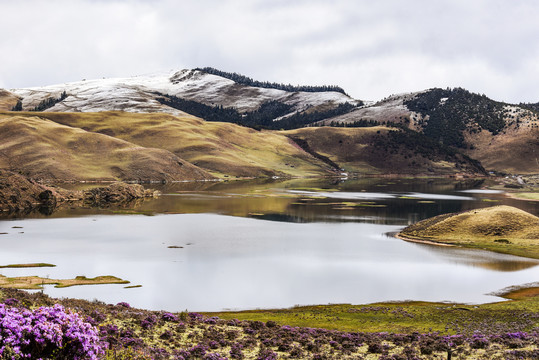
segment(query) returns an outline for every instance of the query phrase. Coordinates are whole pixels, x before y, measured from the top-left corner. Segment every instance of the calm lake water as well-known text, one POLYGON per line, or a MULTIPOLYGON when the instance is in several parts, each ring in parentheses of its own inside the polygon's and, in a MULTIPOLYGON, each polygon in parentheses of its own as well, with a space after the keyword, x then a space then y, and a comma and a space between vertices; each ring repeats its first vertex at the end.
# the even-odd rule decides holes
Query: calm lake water
POLYGON ((534 282, 539 279, 539 263, 533 260, 475 250, 429 246, 402 241, 391 236, 407 225, 438 214, 507 203, 539 216, 538 203, 508 199, 501 192, 483 191, 481 182, 456 182, 448 180, 361 179, 341 182, 337 180, 232 182, 224 183, 184 183, 158 187, 163 196, 123 209, 63 209, 51 215, 35 214, 23 219, 7 219, 0 221, 1 245, 0 264, 43 262, 56 264, 55 268, 1 269, 1 274, 8 276, 38 275, 53 278, 72 278, 78 275, 88 276, 115 275, 142 287, 125 289, 123 285, 78 286, 60 289, 46 285, 45 292, 53 296, 97 299, 110 303, 125 301, 136 307, 174 311, 209 311, 229 309, 280 308, 298 304, 363 303, 393 300, 419 300, 479 303, 500 300, 490 293, 509 286, 534 282))

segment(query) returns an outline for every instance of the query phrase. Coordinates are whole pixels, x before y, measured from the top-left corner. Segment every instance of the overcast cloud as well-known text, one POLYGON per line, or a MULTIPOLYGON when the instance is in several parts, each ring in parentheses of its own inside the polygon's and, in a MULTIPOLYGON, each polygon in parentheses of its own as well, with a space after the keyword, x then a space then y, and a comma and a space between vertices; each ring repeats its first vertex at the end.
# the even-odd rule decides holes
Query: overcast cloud
POLYGON ((539 0, 408 0, 337 0, 333 1, 235 0, 142 0, 136 1, 74 0, 18 1, 0 0, 0 32, 0 87, 13 88, 45 85, 93 78, 130 76, 165 70, 211 66, 222 70, 241 73, 256 79, 296 84, 323 85, 340 85, 354 98, 374 100, 396 93, 415 91, 433 87, 461 87, 507 102, 538 102, 539 95, 539 0))

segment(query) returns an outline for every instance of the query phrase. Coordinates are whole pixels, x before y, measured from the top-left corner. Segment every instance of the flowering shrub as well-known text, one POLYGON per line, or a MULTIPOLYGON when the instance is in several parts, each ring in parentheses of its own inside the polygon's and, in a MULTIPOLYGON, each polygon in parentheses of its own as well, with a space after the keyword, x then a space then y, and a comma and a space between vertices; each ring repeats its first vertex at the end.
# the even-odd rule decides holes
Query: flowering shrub
POLYGON ((209 317, 211 318, 204 319, 204 323, 209 324, 216 324, 218 319, 217 317, 209 317))
POLYGON ((241 344, 235 343, 231 345, 230 356, 233 359, 243 359, 244 357, 243 353, 242 351, 243 347, 241 344))
POLYGON ((471 347, 474 349, 483 349, 488 347, 490 343, 489 339, 484 335, 479 333, 474 333, 472 337, 471 343, 471 347))
MULTIPOLYGON (((0 359, 92 359, 115 360, 241 360, 309 359, 316 360, 357 359, 402 360, 422 360, 455 358, 526 359, 539 359, 539 313, 536 308, 519 312, 513 311, 478 317, 471 311, 463 313, 458 309, 459 319, 449 322, 445 331, 396 333, 388 332, 350 332, 318 328, 283 326, 275 322, 228 320, 197 313, 172 313, 143 310, 130 307, 69 299, 53 300, 43 295, 2 289, 5 297, 0 305, 0 359), (80 318, 58 306, 30 311, 21 308, 30 304, 47 306, 57 302, 78 310, 80 318), (96 331, 92 324, 99 326, 99 336, 102 343, 95 337, 96 331), (93 333, 94 337, 86 340, 84 334, 93 333)), ((395 311, 388 307, 367 307, 370 314, 409 319, 404 310, 395 311)), ((363 309, 353 308, 351 312, 362 313, 363 309)))
POLYGON ((191 312, 193 313, 188 313, 189 318, 194 321, 199 321, 203 319, 204 318, 202 314, 191 312))
POLYGON ((4 304, 9 306, 13 306, 18 304, 19 302, 19 300, 14 298, 8 298, 4 300, 4 304))
POLYGON ((141 321, 141 327, 145 329, 151 329, 157 322, 157 318, 156 316, 152 314, 141 321))
POLYGON ((52 307, 41 307, 33 311, 6 306, 5 304, 0 304, 0 358, 38 358, 47 359, 52 358, 75 359, 97 359, 99 355, 103 354, 103 349, 96 330, 93 326, 83 321, 78 314, 66 310, 60 304, 52 307))
POLYGON ((204 356, 203 360, 229 360, 225 357, 222 357, 220 354, 216 353, 209 353, 204 356))
POLYGON ((178 317, 171 313, 166 312, 162 314, 162 319, 165 321, 176 322, 178 321, 178 317))
POLYGON ((197 357, 201 357, 205 355, 208 350, 208 347, 203 345, 197 345, 189 349, 190 354, 193 356, 197 357))

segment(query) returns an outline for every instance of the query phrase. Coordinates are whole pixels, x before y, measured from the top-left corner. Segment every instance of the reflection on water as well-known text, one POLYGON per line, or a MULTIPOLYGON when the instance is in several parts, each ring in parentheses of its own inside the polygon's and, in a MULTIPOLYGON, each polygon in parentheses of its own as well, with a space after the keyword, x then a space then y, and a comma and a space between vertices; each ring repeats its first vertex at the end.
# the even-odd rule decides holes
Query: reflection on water
POLYGON ((500 194, 504 192, 501 190, 483 189, 469 189, 467 190, 461 190, 462 193, 482 194, 500 194))
MULTIPOLYGON (((402 179, 362 178, 352 180, 342 181, 334 179, 302 179, 282 180, 262 179, 250 181, 208 182, 194 182, 148 185, 164 194, 158 199, 147 200, 130 207, 113 207, 106 209, 63 207, 52 215, 34 214, 26 217, 66 217, 97 214, 107 214, 130 211, 134 213, 152 214, 167 213, 214 213, 245 217, 249 217, 253 214, 268 214, 272 217, 290 220, 296 222, 320 222, 363 221, 384 224, 407 225, 423 219, 445 213, 464 211, 480 207, 504 204, 518 207, 535 215, 539 215, 539 202, 524 201, 507 198, 502 193, 476 188, 485 184, 483 180, 456 181, 449 179, 402 179)), ((79 189, 86 184, 73 184, 72 187, 79 189)))
POLYGON ((481 267, 485 269, 506 272, 518 271, 534 267, 539 265, 539 261, 505 254, 472 249, 452 247, 435 246, 418 243, 414 243, 414 244, 440 256, 445 261, 453 262, 457 264, 462 264, 477 267, 481 267))
POLYGON ((386 235, 414 222, 436 215, 505 203, 538 215, 537 203, 508 199, 501 193, 479 192, 460 192, 483 184, 471 182, 455 182, 447 179, 425 180, 367 178, 343 182, 328 179, 307 181, 303 180, 272 181, 180 183, 155 186, 164 196, 137 204, 135 208, 81 209, 64 208, 49 216, 34 213, 33 218, 0 221, 2 248, 0 264, 43 262, 57 264, 55 268, 29 269, 5 269, 1 274, 9 276, 35 275, 65 278, 77 276, 116 275, 143 287, 130 289, 112 285, 58 289, 47 287, 46 292, 55 296, 69 296, 113 302, 126 301, 138 307, 173 310, 208 310, 288 307, 296 304, 353 303, 411 299, 439 301, 483 302, 495 300, 489 293, 508 286, 537 281, 539 269, 533 260, 475 250, 436 247, 402 241, 386 235))

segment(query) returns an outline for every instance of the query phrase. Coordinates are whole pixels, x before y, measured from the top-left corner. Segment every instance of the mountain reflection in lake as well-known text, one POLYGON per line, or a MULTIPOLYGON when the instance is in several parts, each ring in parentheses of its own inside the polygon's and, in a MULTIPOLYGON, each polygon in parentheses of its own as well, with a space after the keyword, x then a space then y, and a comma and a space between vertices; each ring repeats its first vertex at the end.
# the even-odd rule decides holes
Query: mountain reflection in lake
POLYGON ((505 287, 537 281, 539 268, 534 260, 474 250, 436 247, 406 242, 387 235, 413 222, 438 214, 506 203, 537 214, 536 203, 506 199, 501 193, 461 191, 479 187, 477 183, 456 183, 450 180, 363 179, 355 181, 332 182, 328 180, 271 182, 190 183, 159 186, 164 195, 160 198, 144 202, 135 209, 63 209, 48 217, 37 215, 32 218, 0 221, 2 247, 0 264, 45 262, 57 264, 56 268, 4 269, 2 274, 8 276, 37 275, 55 278, 70 278, 77 276, 115 275, 143 287, 127 289, 120 285, 81 286, 61 289, 46 287, 45 292, 54 296, 96 299, 112 303, 127 301, 134 306, 154 309, 204 311, 214 310, 288 307, 297 304, 358 303, 409 299, 439 301, 480 302, 496 301, 496 297, 487 294, 505 287))

